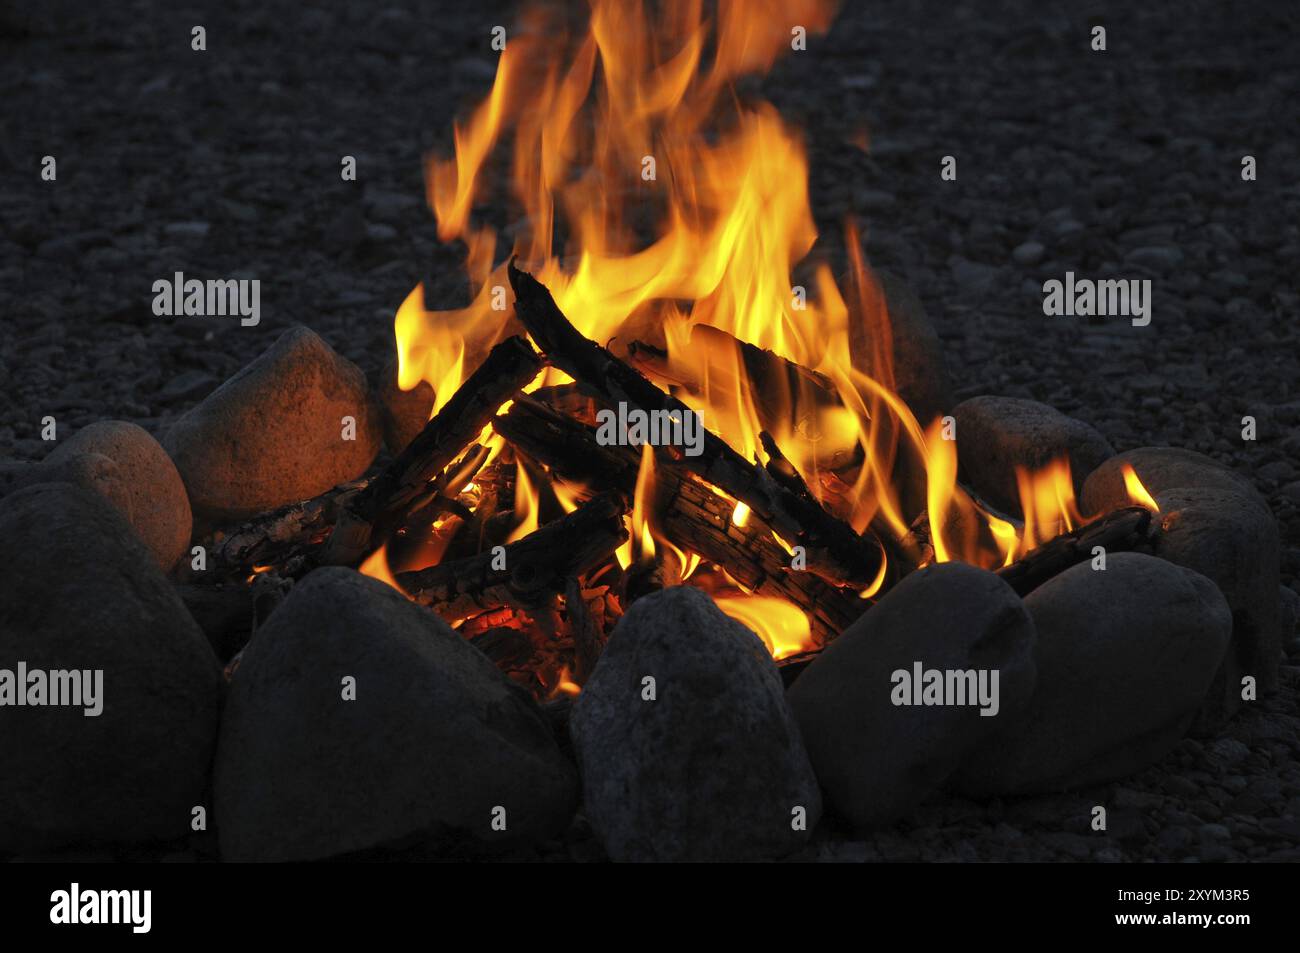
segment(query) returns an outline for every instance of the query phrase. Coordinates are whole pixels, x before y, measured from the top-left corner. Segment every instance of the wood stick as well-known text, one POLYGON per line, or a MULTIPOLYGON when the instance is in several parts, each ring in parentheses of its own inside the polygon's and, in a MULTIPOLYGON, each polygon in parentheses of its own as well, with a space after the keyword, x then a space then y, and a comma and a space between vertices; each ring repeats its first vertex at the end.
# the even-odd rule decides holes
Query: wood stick
POLYGON ((277 564, 309 550, 325 540, 347 506, 368 484, 369 480, 359 480, 339 485, 315 498, 286 505, 255 517, 210 538, 206 546, 212 566, 217 569, 235 572, 245 572, 255 565, 277 564))
MULTIPOLYGON (((802 609, 809 619, 813 637, 820 644, 834 638, 870 605, 853 592, 836 588, 813 573, 790 570, 790 557, 771 534, 770 527, 754 513, 744 528, 732 523, 734 503, 687 473, 667 467, 657 467, 654 505, 656 527, 678 547, 723 567, 744 587, 759 594, 780 597, 802 609)), ((639 461, 637 448, 599 445, 592 429, 527 397, 518 399, 507 413, 497 418, 493 427, 521 451, 549 467, 552 473, 599 490, 614 490, 630 496, 634 491, 639 461)))
MULTIPOLYGON (((864 537, 828 512, 816 501, 801 498, 775 482, 766 470, 745 460, 723 440, 705 428, 702 454, 672 459, 669 465, 686 469, 743 502, 790 543, 805 547, 809 569, 833 583, 866 587, 876 578, 883 556, 883 548, 873 535, 864 537)), ((512 259, 507 271, 516 295, 516 314, 552 362, 612 403, 623 402, 631 409, 688 413, 688 407, 656 386, 636 370, 578 332, 556 305, 548 290, 530 275, 516 268, 512 259)))
MULTIPOLYGON (((782 422, 815 423, 816 413, 823 409, 843 406, 842 400, 828 377, 773 352, 739 339, 724 330, 705 324, 697 324, 691 328, 689 347, 712 377, 719 374, 732 378, 737 370, 742 371, 754 393, 763 395, 763 399, 754 401, 763 428, 772 428, 782 422)), ((634 367, 661 381, 683 387, 691 394, 704 394, 704 384, 700 380, 669 368, 668 351, 635 339, 628 346, 629 360, 634 367)), ((728 391, 734 390, 735 382, 729 381, 721 386, 728 391)))
POLYGON ((398 585, 415 601, 434 609, 447 620, 456 622, 489 609, 505 606, 534 609, 550 605, 565 589, 567 578, 584 574, 608 558, 628 536, 624 523, 626 504, 616 495, 601 495, 585 503, 571 513, 504 547, 504 554, 487 552, 413 572, 397 573, 398 585))
POLYGON ((594 669, 603 648, 601 635, 583 598, 581 585, 577 577, 570 577, 566 582, 564 591, 566 612, 574 645, 574 678, 578 685, 584 684, 594 669))
POLYGON ((352 502, 339 521, 323 560, 330 563, 351 565, 384 542, 391 533, 401 526, 412 506, 420 500, 427 487, 481 432, 501 406, 540 372, 543 361, 524 338, 516 336, 501 341, 406 448, 352 502))
POLYGON ((1107 553, 1136 550, 1147 542, 1152 520, 1150 511, 1143 506, 1129 506, 1114 510, 1071 531, 1049 540, 997 572, 1019 595, 1026 595, 1051 578, 1077 564, 1092 559, 1094 546, 1102 546, 1107 553))

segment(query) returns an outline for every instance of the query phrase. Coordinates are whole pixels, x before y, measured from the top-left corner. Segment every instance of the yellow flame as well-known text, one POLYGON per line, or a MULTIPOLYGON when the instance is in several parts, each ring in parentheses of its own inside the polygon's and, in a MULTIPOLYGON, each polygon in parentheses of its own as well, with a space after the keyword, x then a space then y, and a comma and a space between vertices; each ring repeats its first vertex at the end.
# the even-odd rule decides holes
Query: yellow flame
POLYGON ((385 544, 370 555, 359 568, 360 573, 383 582, 401 592, 403 591, 397 582, 388 564, 387 549, 385 544))
POLYGON ((1058 535, 1073 529, 1082 522, 1075 500, 1069 458, 1062 457, 1043 468, 1032 472, 1016 466, 1017 484, 1024 521, 1024 528, 1017 554, 1022 554, 1058 535))
POLYGON ((512 543, 534 532, 538 527, 539 496, 522 462, 517 461, 514 500, 514 517, 517 522, 515 529, 507 536, 507 543, 512 543))
POLYGON ((859 597, 863 599, 868 599, 873 597, 879 593, 887 576, 888 570, 887 554, 882 550, 879 569, 876 576, 868 587, 859 593, 859 597))
POLYGON ((635 543, 634 555, 641 561, 652 561, 656 552, 654 536, 651 530, 650 516, 653 500, 655 461, 653 447, 648 443, 643 444, 635 487, 632 513, 630 517, 632 532, 627 545, 631 546, 635 543))
POLYGON ((1132 466, 1124 462, 1121 467, 1127 493, 1131 501, 1147 508, 1156 513, 1160 512, 1160 508, 1154 498, 1141 482, 1132 466))
POLYGON ((714 600, 724 613, 749 627, 761 638, 776 660, 810 649, 813 645, 810 626, 807 617, 799 608, 780 598, 748 594, 741 596, 715 595, 714 600))
POLYGON ((575 696, 581 692, 581 686, 573 681, 570 668, 566 665, 561 668, 556 684, 549 694, 549 698, 553 699, 562 695, 575 696))
POLYGON ((745 527, 748 522, 750 513, 750 509, 748 505, 742 502, 737 502, 732 513, 732 523, 739 527, 745 527))
POLYGON ((564 512, 568 514, 577 509, 581 502, 582 496, 581 489, 552 476, 550 488, 564 512))

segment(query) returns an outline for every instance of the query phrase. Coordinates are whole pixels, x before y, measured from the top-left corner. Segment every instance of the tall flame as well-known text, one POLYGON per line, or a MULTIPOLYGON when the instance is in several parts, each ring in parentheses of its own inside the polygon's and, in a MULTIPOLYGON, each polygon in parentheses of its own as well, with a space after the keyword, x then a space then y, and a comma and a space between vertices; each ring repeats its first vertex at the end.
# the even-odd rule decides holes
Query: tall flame
MULTIPOLYGON (((794 277, 818 238, 809 204, 807 157, 802 139, 768 103, 740 97, 732 85, 740 77, 768 70, 801 27, 812 36, 827 30, 835 8, 833 0, 718 0, 712 17, 702 0, 592 0, 587 30, 571 36, 550 8, 532 9, 508 41, 488 96, 454 132, 454 154, 428 162, 425 187, 442 241, 463 240, 473 300, 464 308, 433 312, 418 285, 400 306, 395 322, 401 388, 429 381, 440 407, 513 324, 504 303, 505 267, 495 228, 473 220, 476 205, 501 201, 502 181, 517 212, 511 251, 542 281, 579 331, 600 343, 642 341, 656 358, 642 368, 701 415, 706 426, 748 459, 763 459, 765 431, 820 501, 861 533, 870 526, 906 542, 913 531, 894 483, 899 465, 914 462, 923 475, 933 557, 996 568, 1078 520, 1067 464, 1019 476, 1024 528, 992 513, 960 487, 956 446, 939 421, 918 421, 895 391, 889 318, 883 290, 865 261, 856 227, 846 222, 847 276, 838 282, 825 260, 810 263, 794 277)), ((655 458, 647 447, 638 472, 629 539, 617 556, 624 567, 657 551, 674 553, 688 577, 701 562, 657 533, 650 517, 655 458)), ((775 654, 807 639, 807 619, 787 603, 743 593, 724 607, 764 633, 775 654)), ((521 464, 516 480, 516 539, 537 526, 538 492, 521 464)), ((551 487, 566 512, 577 502, 571 489, 551 487)), ((731 523, 743 531, 752 515, 736 502, 731 523)), ((550 368, 531 387, 569 380, 550 368)), ((884 582, 884 570, 863 595, 873 596, 884 582)), ((485 443, 498 453, 501 440, 484 434, 485 443)))

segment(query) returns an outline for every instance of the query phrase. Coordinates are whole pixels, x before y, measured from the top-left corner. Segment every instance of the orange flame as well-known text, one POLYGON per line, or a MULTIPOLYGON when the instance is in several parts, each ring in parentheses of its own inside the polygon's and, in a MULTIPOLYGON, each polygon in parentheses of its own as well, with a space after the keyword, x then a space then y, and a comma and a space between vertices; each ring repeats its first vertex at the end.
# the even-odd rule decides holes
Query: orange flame
POLYGON ((539 495, 522 462, 517 461, 514 500, 514 516, 517 524, 507 538, 507 543, 512 543, 534 532, 538 527, 539 495))
POLYGON ((1073 529, 1083 521, 1075 501, 1069 458, 1060 458, 1041 470, 1031 472, 1020 467, 1016 468, 1018 490, 1025 523, 1017 554, 1022 554, 1058 535, 1073 529))
POLYGON ((403 591, 397 582, 389 566, 387 555, 387 546, 383 545, 366 559, 359 568, 359 572, 365 575, 378 580, 401 592, 403 591))
POLYGON ((547 699, 554 699, 563 695, 576 696, 581 692, 581 686, 573 681, 571 669, 566 665, 561 668, 558 674, 556 684, 549 694, 547 699))
POLYGON ((1132 466, 1125 462, 1121 467, 1127 493, 1131 501, 1147 508, 1156 513, 1160 512, 1160 508, 1156 501, 1141 482, 1132 466))
POLYGON ((629 538, 616 550, 616 557, 624 570, 634 563, 653 561, 656 551, 655 543, 656 535, 652 530, 650 517, 652 508, 655 467, 654 451, 649 443, 643 444, 635 487, 632 512, 629 516, 630 528, 629 538))
POLYGON ((761 638, 776 660, 808 649, 812 644, 810 625, 805 614, 791 603, 778 598, 748 594, 739 596, 714 595, 714 601, 724 613, 749 627, 761 638))

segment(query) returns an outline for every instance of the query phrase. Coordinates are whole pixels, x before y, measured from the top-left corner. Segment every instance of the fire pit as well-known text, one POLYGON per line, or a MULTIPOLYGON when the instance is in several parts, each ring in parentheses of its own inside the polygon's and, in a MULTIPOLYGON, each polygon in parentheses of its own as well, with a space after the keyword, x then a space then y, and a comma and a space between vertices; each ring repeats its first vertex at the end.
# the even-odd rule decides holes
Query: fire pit
MULTIPOLYGON (((470 303, 447 309, 434 282, 417 284, 396 310, 393 359, 375 382, 310 329, 294 327, 155 438, 128 422, 100 422, 64 439, 52 417, 49 456, 5 471, 0 533, 33 553, 4 602, 0 704, 31 709, 5 753, 42 764, 25 789, 0 793, 0 850, 12 853, 118 840, 154 843, 217 834, 204 850, 229 860, 474 856, 562 843, 617 860, 767 859, 810 854, 908 821, 919 807, 1084 793, 1151 768, 1192 736, 1216 743, 1238 712, 1276 694, 1298 600, 1281 585, 1278 530, 1269 506, 1247 478, 1192 450, 1150 446, 1119 453, 1101 430, 1024 396, 953 395, 942 342, 905 281, 868 263, 858 222, 847 216, 840 236, 818 238, 801 131, 758 93, 754 80, 831 29, 832 4, 802 0, 656 9, 597 1, 581 26, 538 7, 501 35, 500 60, 487 97, 455 129, 454 153, 430 159, 424 179, 440 242, 462 248, 470 303), (139 753, 137 772, 89 796, 73 790, 78 759, 33 754, 48 748, 96 759, 118 745, 139 753), (47 619, 21 593, 84 562, 84 595, 55 592, 47 619), (477 215, 483 205, 510 210, 505 228, 477 215)), ((1151 286, 1090 283, 1071 272, 1044 281, 1043 321, 1097 315, 1136 336, 1151 324, 1151 286)), ((257 286, 230 288, 230 322, 256 329, 257 286)), ((191 314, 183 273, 157 292, 169 318, 191 314)), ((195 277, 194 315, 224 300, 221 282, 195 277)), ((1083 829, 1105 832, 1108 803, 1079 801, 1083 829)))

